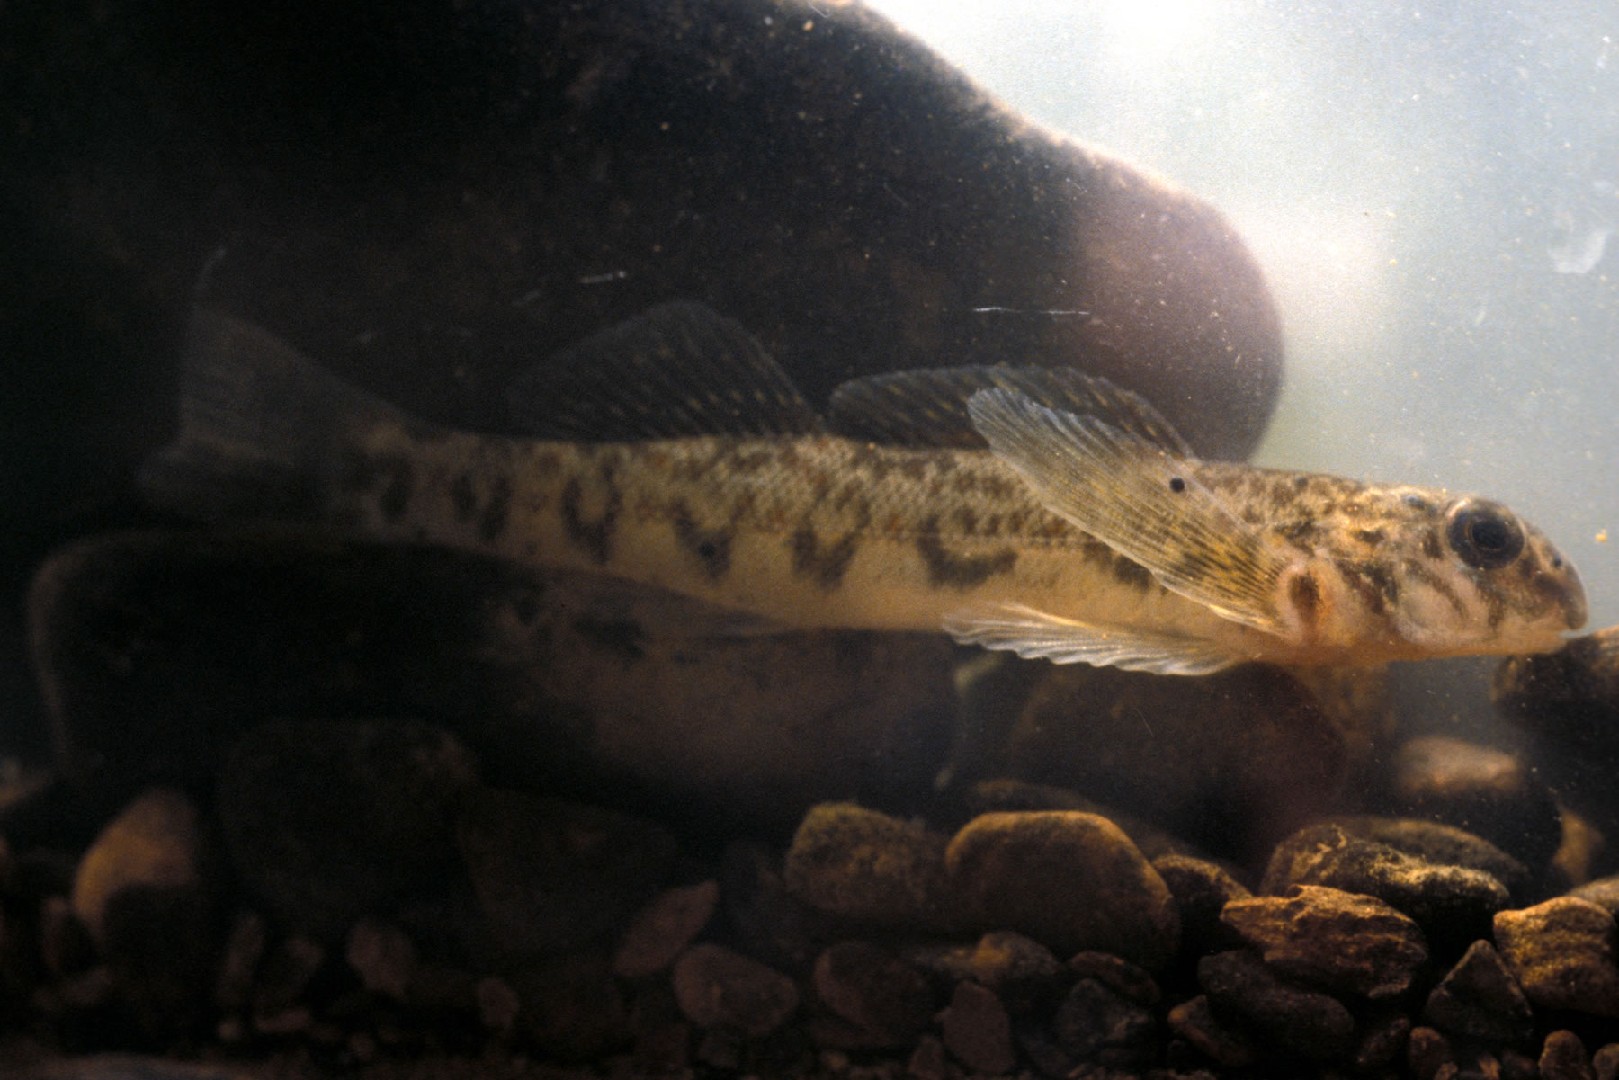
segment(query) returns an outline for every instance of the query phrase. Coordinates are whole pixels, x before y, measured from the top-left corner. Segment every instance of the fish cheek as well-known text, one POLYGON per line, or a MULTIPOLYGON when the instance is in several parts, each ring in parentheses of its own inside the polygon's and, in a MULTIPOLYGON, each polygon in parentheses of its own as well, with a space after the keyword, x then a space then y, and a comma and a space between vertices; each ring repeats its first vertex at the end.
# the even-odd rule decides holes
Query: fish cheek
POLYGON ((1321 639, 1323 628, 1327 620, 1330 605, 1323 583, 1315 567, 1303 562, 1291 567, 1282 573, 1278 582, 1278 606, 1291 636, 1299 643, 1312 643, 1321 639))

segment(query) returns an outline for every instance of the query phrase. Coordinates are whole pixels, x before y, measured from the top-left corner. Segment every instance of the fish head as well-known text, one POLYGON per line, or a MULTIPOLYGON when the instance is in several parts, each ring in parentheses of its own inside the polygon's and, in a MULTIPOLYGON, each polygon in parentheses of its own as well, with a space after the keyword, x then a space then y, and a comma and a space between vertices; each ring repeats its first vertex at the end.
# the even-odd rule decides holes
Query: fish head
POLYGON ((1499 502, 1471 495, 1454 496, 1417 489, 1400 489, 1390 493, 1407 512, 1392 526, 1387 613, 1394 636, 1416 656, 1536 653, 1558 648, 1564 634, 1585 625, 1588 603, 1575 566, 1540 530, 1499 502))

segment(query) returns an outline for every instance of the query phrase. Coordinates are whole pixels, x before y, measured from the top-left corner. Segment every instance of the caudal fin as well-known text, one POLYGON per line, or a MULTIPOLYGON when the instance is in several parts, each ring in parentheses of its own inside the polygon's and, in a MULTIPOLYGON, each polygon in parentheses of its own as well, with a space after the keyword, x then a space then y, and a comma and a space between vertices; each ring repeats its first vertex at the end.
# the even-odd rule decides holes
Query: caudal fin
POLYGON ((189 328, 182 384, 179 431, 174 441, 145 461, 138 480, 143 493, 156 505, 204 520, 249 519, 307 519, 320 514, 329 481, 341 463, 344 439, 372 423, 399 416, 394 407, 342 381, 264 329, 222 314, 198 309, 189 328))

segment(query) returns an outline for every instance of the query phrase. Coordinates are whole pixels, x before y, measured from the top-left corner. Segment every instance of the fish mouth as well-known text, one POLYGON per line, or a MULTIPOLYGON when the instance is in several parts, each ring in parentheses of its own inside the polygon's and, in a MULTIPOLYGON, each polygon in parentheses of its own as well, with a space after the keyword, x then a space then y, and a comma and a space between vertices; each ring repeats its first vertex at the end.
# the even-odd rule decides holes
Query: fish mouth
POLYGON ((1564 561, 1564 574, 1559 582, 1562 592, 1562 600, 1561 605, 1567 630, 1579 630, 1585 626, 1588 618, 1588 603, 1581 579, 1571 563, 1564 561))
POLYGON ((1579 587, 1576 581, 1576 589, 1564 600, 1563 609, 1568 630, 1575 631, 1582 629, 1586 625, 1588 618, 1588 603, 1583 591, 1579 587))

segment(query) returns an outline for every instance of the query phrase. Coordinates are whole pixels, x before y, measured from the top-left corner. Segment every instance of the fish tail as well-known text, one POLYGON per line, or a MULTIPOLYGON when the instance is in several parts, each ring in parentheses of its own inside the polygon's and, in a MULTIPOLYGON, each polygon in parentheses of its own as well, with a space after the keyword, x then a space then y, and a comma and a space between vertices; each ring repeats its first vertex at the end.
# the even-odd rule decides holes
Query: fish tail
POLYGON ((321 514, 350 434, 373 422, 402 418, 392 406, 341 380, 265 330, 221 314, 198 309, 189 329, 182 379, 179 428, 175 440, 145 461, 138 479, 143 492, 156 505, 210 521, 237 518, 311 519, 321 514))

